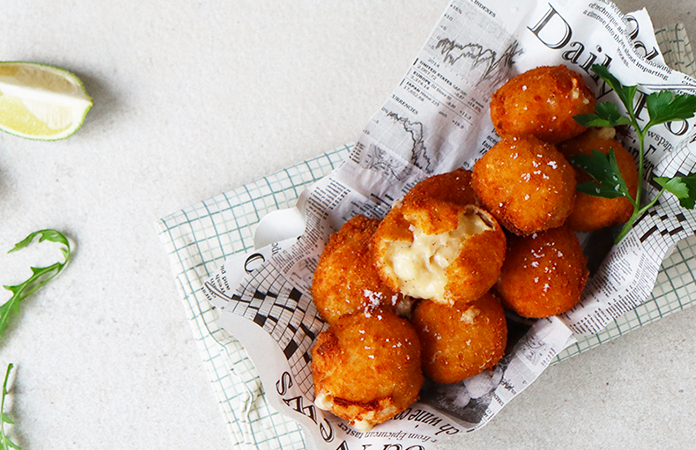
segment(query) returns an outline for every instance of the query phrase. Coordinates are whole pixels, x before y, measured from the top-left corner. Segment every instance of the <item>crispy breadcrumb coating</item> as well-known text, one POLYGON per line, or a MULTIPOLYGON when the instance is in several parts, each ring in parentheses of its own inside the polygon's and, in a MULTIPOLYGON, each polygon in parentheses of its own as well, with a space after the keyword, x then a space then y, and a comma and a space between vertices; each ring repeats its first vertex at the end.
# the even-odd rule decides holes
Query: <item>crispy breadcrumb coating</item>
POLYGON ((472 172, 461 168, 454 170, 454 171, 429 177, 415 185, 405 196, 402 201, 405 203, 421 198, 425 197, 456 204, 462 206, 470 204, 476 204, 476 198, 471 183, 472 172))
POLYGON ((386 311, 374 310, 367 314, 360 312, 342 317, 326 331, 320 334, 312 351, 312 369, 317 406, 347 420, 359 430, 364 431, 395 416, 417 400, 424 380, 421 369, 421 348, 417 334, 408 321, 386 311))
POLYGON ((444 305, 429 301, 421 301, 415 308, 412 321, 421 341, 422 351, 422 365, 424 373, 433 380, 440 383, 455 383, 478 374, 495 366, 504 354, 507 341, 507 326, 503 308, 489 292, 473 302, 467 303, 458 302, 451 306, 444 305))
POLYGON ((589 275, 587 268, 587 259, 583 253, 578 238, 567 225, 527 237, 513 237, 509 239, 507 255, 496 289, 503 305, 513 310, 522 317, 537 318, 553 316, 568 311, 579 302, 589 275))
POLYGON ((533 135, 546 142, 555 143, 571 138, 583 132, 586 128, 577 123, 573 118, 576 115, 593 113, 596 100, 580 74, 573 71, 562 65, 550 67, 546 66, 533 69, 512 78, 493 95, 491 103, 491 119, 499 135, 533 135))
POLYGON ((406 307, 410 313, 410 301, 404 301, 403 296, 389 288, 380 278, 374 266, 370 250, 370 241, 380 222, 379 220, 357 215, 343 225, 339 232, 332 234, 321 256, 313 277, 312 292, 314 302, 321 317, 331 324, 341 316, 369 308, 381 307, 393 312, 398 308, 406 307))
POLYGON ((575 171, 563 156, 553 145, 543 142, 532 136, 524 137, 505 137, 475 163, 473 172, 472 185, 481 204, 508 230, 518 235, 529 235, 544 230, 561 226, 572 211, 576 194, 575 171))
MULTIPOLYGON (((582 154, 591 155, 594 149, 606 154, 613 148, 615 153, 619 169, 632 197, 635 198, 638 185, 638 171, 632 155, 614 138, 616 131, 612 128, 591 128, 586 132, 572 139, 558 144, 557 148, 567 158, 574 155, 582 154)), ((573 230, 587 232, 628 221, 634 209, 630 201, 624 197, 612 199, 591 196, 578 191, 573 211, 566 221, 573 230)), ((592 179, 580 169, 575 168, 576 176, 578 184, 592 179)))

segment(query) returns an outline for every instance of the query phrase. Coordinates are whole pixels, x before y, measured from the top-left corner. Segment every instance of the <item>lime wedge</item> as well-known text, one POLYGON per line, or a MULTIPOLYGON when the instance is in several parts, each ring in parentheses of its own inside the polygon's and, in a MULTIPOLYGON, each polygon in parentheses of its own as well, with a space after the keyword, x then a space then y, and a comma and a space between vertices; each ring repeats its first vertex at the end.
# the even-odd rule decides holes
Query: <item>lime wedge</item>
POLYGON ((0 62, 0 130, 25 138, 41 140, 56 140, 68 138, 81 126, 87 113, 93 104, 92 99, 87 93, 82 82, 73 74, 62 69, 42 64, 23 62, 0 62))

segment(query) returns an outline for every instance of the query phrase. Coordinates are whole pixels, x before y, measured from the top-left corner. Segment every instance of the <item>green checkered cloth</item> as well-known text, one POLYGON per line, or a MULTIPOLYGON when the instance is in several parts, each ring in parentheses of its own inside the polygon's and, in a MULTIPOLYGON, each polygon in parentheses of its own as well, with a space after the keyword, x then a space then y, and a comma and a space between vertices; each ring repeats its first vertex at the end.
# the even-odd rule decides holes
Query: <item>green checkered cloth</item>
MULTIPOLYGON (((293 206, 303 190, 338 166, 349 153, 353 145, 346 145, 251 183, 180 210, 160 220, 156 226, 172 265, 177 286, 190 324, 213 388, 231 432, 235 447, 254 449, 304 449, 309 447, 298 423, 282 415, 272 408, 267 401, 257 372, 246 352, 236 339, 216 325, 216 314, 200 290, 203 283, 221 267, 228 256, 252 250, 255 229, 261 218, 272 211, 293 206)), ((597 335, 584 337, 560 354, 554 362, 559 362, 696 303, 696 236, 679 243, 672 255, 664 261, 654 290, 649 300, 612 323, 597 335)), ((688 74, 696 75, 696 68, 683 25, 678 25, 655 32, 668 66, 688 74)))

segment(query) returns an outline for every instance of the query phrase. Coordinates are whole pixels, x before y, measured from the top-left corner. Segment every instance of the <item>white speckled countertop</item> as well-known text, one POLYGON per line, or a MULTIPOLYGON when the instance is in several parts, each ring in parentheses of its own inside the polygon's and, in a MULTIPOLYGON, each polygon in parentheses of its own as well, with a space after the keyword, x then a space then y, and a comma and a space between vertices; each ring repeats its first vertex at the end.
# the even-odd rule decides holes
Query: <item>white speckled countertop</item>
MULTIPOLYGON (((25 449, 221 449, 233 446, 185 318, 167 258, 153 226, 156 220, 174 211, 356 139, 361 129, 402 76, 446 5, 445 1, 338 2, 228 1, 199 2, 142 0, 138 2, 14 0, 2 4, 0 60, 34 61, 60 66, 79 75, 96 102, 82 129, 68 140, 45 144, 0 134, 0 250, 9 249, 33 230, 56 227, 75 241, 74 259, 66 272, 24 303, 0 346, 0 368, 13 361, 17 368, 11 399, 15 441, 25 449)), ((686 310, 553 367, 484 428, 442 448, 558 449, 690 448, 696 436, 696 327, 696 309, 686 310)), ((626 12, 646 6, 657 28, 683 21, 691 38, 696 39, 696 3, 620 0, 617 4, 626 12)), ((13 284, 26 278, 29 266, 56 256, 42 246, 0 258, 1 284, 13 284)))

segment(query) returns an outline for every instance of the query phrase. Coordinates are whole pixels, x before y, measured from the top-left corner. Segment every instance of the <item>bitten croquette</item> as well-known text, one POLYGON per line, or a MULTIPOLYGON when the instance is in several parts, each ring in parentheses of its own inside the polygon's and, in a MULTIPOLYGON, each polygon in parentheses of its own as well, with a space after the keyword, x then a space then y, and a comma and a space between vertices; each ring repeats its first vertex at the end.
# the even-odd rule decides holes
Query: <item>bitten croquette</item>
POLYGON ((506 239, 502 228, 489 213, 474 205, 461 206, 427 197, 421 197, 393 207, 374 234, 372 244, 375 266, 383 281, 392 289, 406 296, 426 299, 450 305, 458 301, 467 302, 475 300, 492 287, 496 281, 505 256, 506 239))

